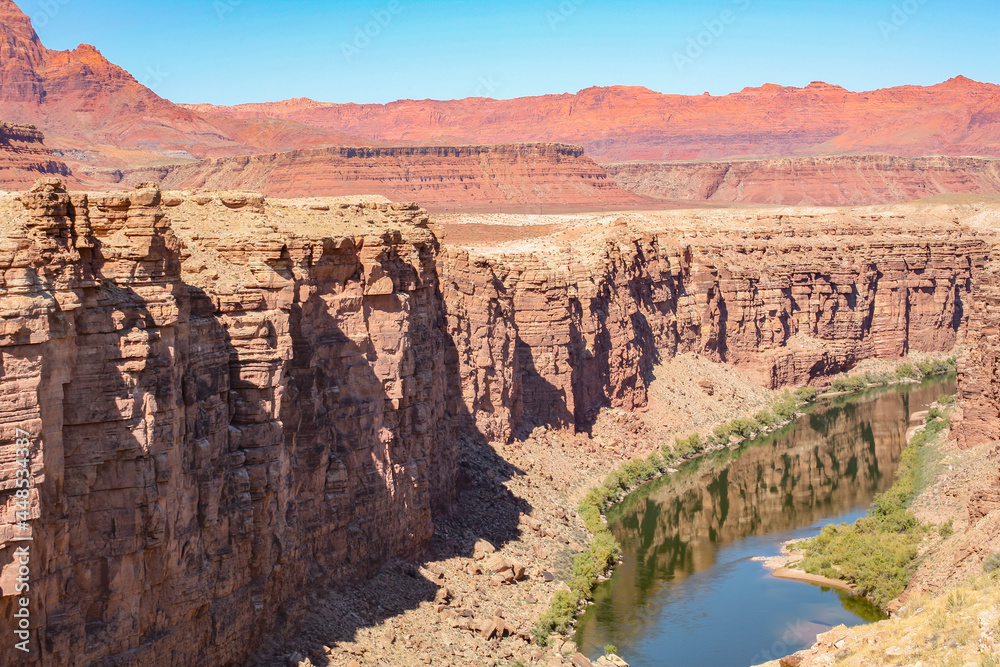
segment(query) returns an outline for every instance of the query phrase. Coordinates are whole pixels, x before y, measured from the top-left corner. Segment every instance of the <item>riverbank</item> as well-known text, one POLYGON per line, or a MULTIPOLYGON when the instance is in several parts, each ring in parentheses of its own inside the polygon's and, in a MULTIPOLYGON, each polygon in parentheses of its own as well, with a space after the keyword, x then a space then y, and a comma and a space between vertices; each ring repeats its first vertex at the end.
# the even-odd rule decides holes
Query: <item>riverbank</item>
MULTIPOLYGON (((614 569, 620 550, 609 530, 604 514, 612 507, 647 482, 675 472, 673 466, 731 447, 738 447, 743 443, 779 430, 796 419, 806 407, 818 398, 817 391, 809 386, 791 392, 787 390, 751 418, 738 418, 718 424, 708 436, 697 432, 685 438, 677 437, 673 446, 664 445, 661 451, 628 462, 610 474, 601 485, 589 490, 578 509, 587 529, 594 536, 590 547, 575 559, 569 589, 557 593, 549 609, 540 619, 533 632, 539 645, 546 645, 550 632, 562 633, 571 628, 586 603, 591 599, 594 587, 614 569)), ((850 373, 835 377, 825 397, 836 397, 835 401, 851 401, 853 394, 860 398, 865 390, 917 382, 955 370, 955 357, 930 357, 913 361, 904 360, 886 368, 884 362, 879 370, 856 368, 850 373)), ((829 568, 823 572, 812 571, 798 575, 790 570, 784 575, 851 591, 850 585, 840 581, 829 568)))
MULTIPOLYGON (((547 646, 539 647, 531 631, 558 591, 567 590, 574 560, 592 539, 576 509, 587 490, 600 483, 618 466, 675 442, 681 427, 709 434, 719 422, 751 417, 778 396, 742 370, 684 354, 656 367, 649 407, 633 412, 605 408, 588 434, 538 427, 524 440, 483 445, 468 440, 462 448, 460 495, 453 514, 437 523, 431 547, 419 565, 398 560, 387 565, 371 580, 336 589, 312 592, 309 614, 294 642, 277 645, 255 663, 351 667, 379 664, 402 667, 424 664, 455 666, 541 666, 569 664, 577 649, 568 635, 553 635, 547 646), (479 558, 471 556, 477 543, 482 545, 479 558), (509 576, 523 566, 523 578, 509 576)), ((588 665, 581 654, 575 664, 588 665)))
MULTIPOLYGON (((913 578, 918 562, 919 550, 933 527, 920 521, 909 509, 910 504, 922 490, 938 458, 937 445, 946 438, 950 422, 950 410, 940 403, 933 403, 928 410, 909 415, 909 423, 921 418, 922 426, 907 430, 907 442, 892 487, 876 498, 867 514, 853 523, 825 526, 817 536, 798 540, 783 546, 782 553, 802 555, 797 560, 779 563, 773 560, 764 561, 766 566, 775 567, 788 579, 788 571, 801 571, 800 580, 808 581, 813 577, 852 584, 857 593, 887 611, 913 578)), ((943 396, 942 401, 954 403, 943 396)))
POLYGON ((532 631, 558 592, 567 590, 573 575, 573 563, 592 539, 582 517, 575 511, 584 495, 620 466, 676 443, 676 438, 694 432, 710 437, 717 425, 739 419, 751 420, 781 394, 763 388, 740 370, 686 354, 656 368, 649 407, 639 411, 603 410, 590 432, 578 434, 538 427, 528 438, 508 444, 467 442, 462 449, 462 480, 456 512, 437 524, 431 548, 419 564, 397 560, 389 564, 373 579, 350 586, 311 592, 309 614, 294 642, 273 647, 256 664, 330 665, 353 667, 378 664, 402 667, 423 664, 444 665, 535 666, 587 664, 567 632, 553 635, 545 648, 539 645, 532 631))
POLYGON ((806 572, 795 567, 803 560, 805 554, 800 551, 794 551, 789 548, 794 542, 782 544, 780 555, 767 557, 756 557, 751 559, 762 563, 765 568, 772 571, 772 576, 777 578, 802 582, 845 591, 854 594, 857 589, 851 584, 841 579, 832 578, 806 572))
POLYGON ((992 555, 1000 552, 1000 505, 983 502, 997 483, 997 463, 1000 458, 1000 446, 995 442, 962 451, 944 434, 930 443, 933 464, 923 489, 908 506, 918 520, 933 527, 919 547, 919 564, 907 588, 891 606, 890 620, 850 629, 839 627, 819 636, 815 645, 781 661, 766 662, 762 667, 818 667, 831 664, 864 666, 889 664, 905 657, 905 664, 930 664, 990 666, 1000 665, 1000 557, 992 555))

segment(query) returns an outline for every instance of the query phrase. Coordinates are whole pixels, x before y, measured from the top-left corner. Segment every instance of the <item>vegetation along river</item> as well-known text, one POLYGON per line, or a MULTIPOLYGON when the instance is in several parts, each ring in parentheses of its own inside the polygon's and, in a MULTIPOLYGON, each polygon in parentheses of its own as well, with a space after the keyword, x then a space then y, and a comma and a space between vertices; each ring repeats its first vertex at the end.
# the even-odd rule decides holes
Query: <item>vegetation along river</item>
POLYGON ((594 604, 580 621, 576 639, 584 653, 595 658, 611 643, 632 666, 745 667, 781 657, 814 644, 816 635, 838 624, 852 626, 884 618, 876 606, 846 593, 799 582, 776 579, 753 557, 776 555, 785 541, 816 534, 824 524, 854 520, 865 513, 876 495, 891 487, 904 443, 910 414, 955 391, 954 375, 910 385, 821 400, 805 415, 777 432, 684 465, 678 473, 647 484, 608 512, 609 526, 623 549, 623 560, 610 579, 595 590, 594 604))

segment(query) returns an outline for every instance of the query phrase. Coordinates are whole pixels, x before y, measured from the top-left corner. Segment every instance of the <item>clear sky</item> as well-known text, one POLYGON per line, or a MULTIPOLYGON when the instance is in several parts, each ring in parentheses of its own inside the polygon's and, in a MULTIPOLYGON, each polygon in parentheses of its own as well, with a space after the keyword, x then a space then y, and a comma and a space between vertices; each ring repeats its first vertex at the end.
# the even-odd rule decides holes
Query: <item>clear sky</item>
POLYGON ((345 2, 238 0, 184 0, 152 2, 113 0, 16 0, 49 48, 67 49, 89 42, 163 96, 177 102, 229 104, 307 97, 330 102, 386 102, 398 99, 452 99, 479 95, 502 98, 577 91, 595 85, 638 85, 669 93, 720 95, 767 82, 801 86, 818 79, 858 91, 905 84, 931 85, 960 74, 981 81, 1000 83, 1000 0, 713 0, 709 1, 513 0, 362 0, 345 2))

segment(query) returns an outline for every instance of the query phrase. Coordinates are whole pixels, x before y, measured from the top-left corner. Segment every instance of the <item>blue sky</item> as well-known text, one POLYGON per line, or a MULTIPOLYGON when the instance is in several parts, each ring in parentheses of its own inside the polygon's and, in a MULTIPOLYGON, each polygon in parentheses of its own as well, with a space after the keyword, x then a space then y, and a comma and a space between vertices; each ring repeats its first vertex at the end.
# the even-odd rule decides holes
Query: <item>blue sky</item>
POLYGON ((398 99, 452 99, 479 95, 503 98, 576 91, 593 85, 638 85, 669 93, 720 95, 767 82, 801 86, 818 79, 859 91, 904 84, 930 85, 958 75, 1000 84, 1000 0, 714 0, 705 2, 578 0, 508 1, 363 0, 348 2, 279 2, 260 0, 183 0, 152 3, 115 0, 18 0, 48 48, 65 49, 89 42, 163 96, 177 102, 235 103, 269 101, 303 96, 329 102, 386 102, 398 99))

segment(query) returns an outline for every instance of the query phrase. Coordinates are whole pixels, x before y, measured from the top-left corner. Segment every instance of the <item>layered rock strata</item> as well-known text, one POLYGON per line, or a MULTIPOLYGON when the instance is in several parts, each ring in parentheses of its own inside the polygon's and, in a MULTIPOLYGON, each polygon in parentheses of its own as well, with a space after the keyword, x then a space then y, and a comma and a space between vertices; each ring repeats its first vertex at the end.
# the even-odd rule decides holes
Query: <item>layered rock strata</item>
POLYGON ((425 206, 441 209, 517 209, 531 206, 560 205, 596 210, 608 207, 630 208, 647 202, 643 197, 622 190, 579 147, 559 144, 509 144, 505 145, 362 148, 333 148, 210 160, 189 164, 140 169, 124 173, 125 181, 158 180, 168 188, 253 189, 275 197, 331 196, 375 194, 394 200, 418 199, 425 206))
POLYGON ((753 369, 770 385, 816 381, 863 358, 951 348, 965 333, 969 280, 986 262, 985 244, 957 226, 839 212, 818 217, 763 214, 704 218, 611 215, 537 240, 495 248, 441 247, 425 212, 411 204, 267 202, 254 193, 165 194, 147 184, 124 193, 68 194, 50 179, 15 201, 0 200, 0 518, 0 618, 14 618, 20 538, 31 537, 31 654, 18 653, 11 633, 0 633, 0 662, 38 664, 188 665, 241 663, 271 634, 292 628, 303 611, 303 592, 323 584, 364 576, 392 557, 416 557, 427 547, 435 516, 450 507, 456 485, 460 434, 503 440, 535 424, 585 427, 601 406, 641 407, 657 361, 684 350, 753 369), (18 496, 19 478, 29 479, 26 501, 18 496), (16 444, 27 433, 28 457, 16 444))
POLYGON ((20 190, 29 187, 38 177, 55 176, 75 182, 67 165, 57 160, 49 149, 44 146, 42 133, 32 126, 11 124, 0 122, 0 190, 20 190))
POLYGON ((720 96, 665 94, 637 86, 592 87, 575 93, 499 100, 477 97, 454 100, 402 100, 384 104, 334 104, 305 99, 227 107, 199 105, 188 107, 201 113, 224 114, 246 119, 276 118, 387 142, 439 143, 459 139, 471 143, 501 143, 513 141, 557 141, 583 145, 589 154, 610 161, 647 160, 683 160, 855 153, 884 153, 896 155, 1000 155, 1000 86, 959 76, 931 87, 907 86, 860 92, 818 81, 801 88, 769 84, 720 96))
POLYGON ((965 193, 1000 195, 1000 160, 941 156, 912 158, 883 155, 852 155, 846 156, 812 157, 728 161, 611 163, 602 165, 616 183, 624 189, 643 195, 664 199, 706 201, 725 203, 841 206, 909 201, 940 194, 965 193))
POLYGON ((955 432, 960 444, 965 447, 972 447, 1000 439, 1000 244, 993 244, 988 255, 988 260, 975 277, 973 289, 968 351, 959 359, 958 369, 959 373, 958 397, 960 410, 955 419, 955 432))
POLYGON ((912 351, 947 351, 965 336, 971 275, 985 263, 986 246, 980 239, 960 233, 954 225, 913 226, 879 215, 850 216, 839 213, 826 216, 743 215, 688 221, 652 216, 609 217, 595 225, 573 228, 547 238, 498 249, 447 247, 440 263, 450 331, 460 357, 465 405, 487 435, 505 437, 514 429, 542 424, 585 424, 607 403, 628 410, 645 404, 648 381, 658 360, 684 351, 755 370, 762 383, 773 387, 818 382, 867 358, 897 358, 912 351))
POLYGON ((208 198, 202 205, 186 201, 173 211, 177 234, 163 214, 160 190, 150 187, 119 194, 69 195, 48 181, 22 197, 23 211, 0 248, 2 323, 0 335, 3 524, 0 528, 0 617, 15 617, 18 537, 31 537, 31 638, 28 655, 15 650, 9 631, 0 637, 0 664, 237 665, 271 632, 294 619, 301 593, 315 583, 364 576, 389 558, 415 556, 429 543, 433 512, 450 504, 456 469, 457 401, 451 399, 449 348, 435 272, 436 241, 416 206, 375 206, 284 224, 257 214, 251 197, 208 198), (30 433, 30 515, 26 532, 15 525, 15 428, 30 433), (212 208, 225 224, 187 224, 186 208, 212 208))

